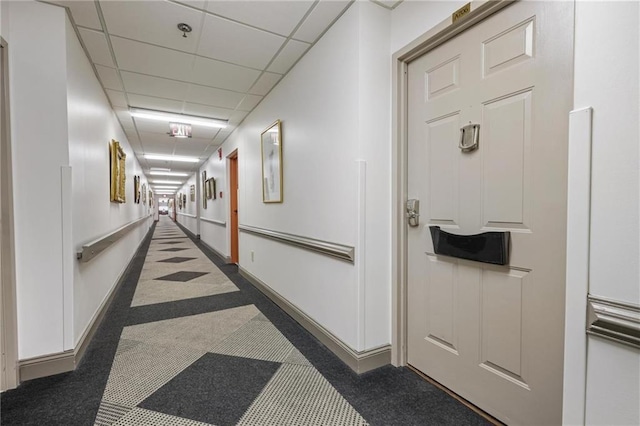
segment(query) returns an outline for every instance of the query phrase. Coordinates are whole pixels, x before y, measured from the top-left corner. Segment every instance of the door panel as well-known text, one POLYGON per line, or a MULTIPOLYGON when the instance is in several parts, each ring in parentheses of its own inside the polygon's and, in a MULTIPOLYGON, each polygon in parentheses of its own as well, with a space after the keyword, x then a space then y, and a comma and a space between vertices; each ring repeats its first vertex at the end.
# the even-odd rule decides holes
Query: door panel
POLYGON ((522 424, 561 424, 566 214, 566 193, 568 114, 572 105, 572 51, 573 5, 567 2, 516 2, 410 63, 408 73, 408 198, 418 198, 423 204, 419 226, 408 229, 408 363, 506 423, 522 424), (435 255, 428 227, 435 224, 454 234, 467 235, 490 231, 510 231, 510 262, 505 267, 435 255), (479 149, 469 152, 459 150, 460 128, 469 123, 480 124, 479 149))

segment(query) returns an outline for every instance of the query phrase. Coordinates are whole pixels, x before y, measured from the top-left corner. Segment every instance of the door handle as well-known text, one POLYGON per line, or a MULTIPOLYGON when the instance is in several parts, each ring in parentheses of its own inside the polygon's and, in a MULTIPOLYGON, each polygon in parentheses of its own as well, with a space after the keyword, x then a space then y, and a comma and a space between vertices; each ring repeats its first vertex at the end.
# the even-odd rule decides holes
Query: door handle
POLYGON ((478 149, 479 142, 480 124, 469 124, 460 128, 460 136, 459 147, 462 152, 470 152, 478 149))

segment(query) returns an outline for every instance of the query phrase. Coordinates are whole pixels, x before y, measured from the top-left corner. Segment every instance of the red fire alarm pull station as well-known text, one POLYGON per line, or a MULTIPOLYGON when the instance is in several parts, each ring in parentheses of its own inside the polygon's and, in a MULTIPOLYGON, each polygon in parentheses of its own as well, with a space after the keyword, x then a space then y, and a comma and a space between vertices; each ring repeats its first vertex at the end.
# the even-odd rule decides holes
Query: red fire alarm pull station
POLYGON ((224 192, 220 191, 219 196, 221 199, 223 197, 223 193, 224 192))
POLYGON ((222 148, 219 148, 218 150, 219 160, 222 160, 222 148))

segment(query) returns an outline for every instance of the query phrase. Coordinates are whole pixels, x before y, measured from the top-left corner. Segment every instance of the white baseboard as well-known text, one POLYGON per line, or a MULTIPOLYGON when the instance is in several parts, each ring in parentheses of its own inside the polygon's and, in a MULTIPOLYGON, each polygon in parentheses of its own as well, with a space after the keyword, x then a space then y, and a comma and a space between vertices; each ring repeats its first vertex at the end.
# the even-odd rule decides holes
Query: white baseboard
POLYGON ((322 343, 354 371, 359 374, 390 364, 391 358, 391 346, 387 345, 363 351, 356 351, 351 348, 340 339, 272 289, 259 279, 241 267, 239 267, 240 274, 255 286, 322 343))
POLYGON ((74 349, 57 353, 39 356, 19 361, 19 382, 30 380, 62 373, 75 370, 84 355, 89 344, 93 338, 107 311, 113 300, 117 290, 120 288, 129 269, 131 262, 151 231, 151 226, 147 233, 140 243, 138 247, 134 252, 126 268, 123 269, 116 282, 94 315, 89 325, 85 330, 74 349))

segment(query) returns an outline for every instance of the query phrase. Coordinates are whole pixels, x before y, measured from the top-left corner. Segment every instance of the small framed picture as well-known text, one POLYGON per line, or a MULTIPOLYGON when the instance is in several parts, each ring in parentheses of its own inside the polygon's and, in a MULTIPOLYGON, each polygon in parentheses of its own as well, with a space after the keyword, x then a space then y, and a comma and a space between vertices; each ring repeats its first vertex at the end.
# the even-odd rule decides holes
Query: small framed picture
POLYGON ((278 120, 261 133, 262 175, 263 203, 283 203, 283 178, 282 155, 282 138, 281 121, 278 120))

